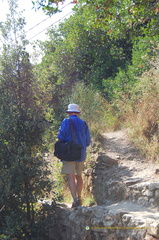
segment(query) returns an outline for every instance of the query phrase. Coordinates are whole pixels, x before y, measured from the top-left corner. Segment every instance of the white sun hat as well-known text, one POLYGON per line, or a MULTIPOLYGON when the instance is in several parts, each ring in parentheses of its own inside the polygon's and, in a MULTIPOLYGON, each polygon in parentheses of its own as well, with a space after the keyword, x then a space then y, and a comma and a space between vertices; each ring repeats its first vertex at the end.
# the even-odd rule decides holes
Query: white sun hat
POLYGON ((69 104, 68 107, 67 112, 66 110, 67 113, 72 112, 80 113, 80 110, 78 105, 76 104, 69 104))

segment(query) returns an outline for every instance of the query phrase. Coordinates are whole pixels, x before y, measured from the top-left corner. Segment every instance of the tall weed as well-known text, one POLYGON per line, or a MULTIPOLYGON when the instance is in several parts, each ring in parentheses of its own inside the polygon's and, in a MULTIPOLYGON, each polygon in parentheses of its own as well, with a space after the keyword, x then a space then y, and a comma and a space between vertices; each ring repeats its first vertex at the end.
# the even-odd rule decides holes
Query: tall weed
POLYGON ((155 161, 159 160, 158 156, 159 152, 159 88, 158 77, 159 75, 158 70, 152 72, 150 71, 144 74, 142 78, 141 77, 134 87, 131 92, 131 97, 127 98, 120 104, 121 110, 122 115, 125 121, 126 126, 130 128, 129 132, 132 138, 135 143, 140 149, 143 154, 149 159, 155 161))
POLYGON ((104 98, 95 90, 93 88, 91 85, 86 86, 83 82, 79 82, 72 88, 72 93, 69 99, 69 102, 76 103, 80 106, 81 112, 81 118, 85 120, 89 126, 91 133, 93 138, 97 139, 100 133, 102 133, 106 131, 114 126, 116 121, 116 117, 114 116, 112 108, 110 106, 104 98))

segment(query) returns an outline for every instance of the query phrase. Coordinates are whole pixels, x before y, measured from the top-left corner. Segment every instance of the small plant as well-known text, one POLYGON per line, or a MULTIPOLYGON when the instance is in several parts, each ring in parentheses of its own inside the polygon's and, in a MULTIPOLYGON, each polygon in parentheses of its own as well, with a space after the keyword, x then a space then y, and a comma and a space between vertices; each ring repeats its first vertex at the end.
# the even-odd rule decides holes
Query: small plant
POLYGON ((63 200, 63 196, 64 182, 62 174, 61 175, 62 162, 61 162, 55 157, 51 154, 50 157, 50 161, 49 159, 50 163, 49 166, 51 174, 50 176, 50 180, 54 183, 54 190, 53 188, 54 193, 53 196, 50 195, 50 197, 52 197, 56 196, 56 200, 59 201, 63 200))
POLYGON ((83 205, 86 206, 90 206, 97 205, 96 201, 95 200, 92 196, 87 196, 89 197, 84 198, 83 205))

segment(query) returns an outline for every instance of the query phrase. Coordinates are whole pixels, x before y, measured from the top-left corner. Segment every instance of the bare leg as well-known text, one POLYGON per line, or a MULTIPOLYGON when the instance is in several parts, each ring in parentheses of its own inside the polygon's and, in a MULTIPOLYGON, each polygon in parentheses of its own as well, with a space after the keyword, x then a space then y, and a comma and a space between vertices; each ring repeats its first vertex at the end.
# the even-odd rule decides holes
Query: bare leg
POLYGON ((68 174, 68 185, 72 196, 74 203, 77 199, 76 192, 76 188, 75 175, 73 174, 68 174))
POLYGON ((83 180, 81 175, 75 175, 76 179, 76 189, 78 197, 78 199, 82 200, 81 199, 81 195, 83 186, 83 180))

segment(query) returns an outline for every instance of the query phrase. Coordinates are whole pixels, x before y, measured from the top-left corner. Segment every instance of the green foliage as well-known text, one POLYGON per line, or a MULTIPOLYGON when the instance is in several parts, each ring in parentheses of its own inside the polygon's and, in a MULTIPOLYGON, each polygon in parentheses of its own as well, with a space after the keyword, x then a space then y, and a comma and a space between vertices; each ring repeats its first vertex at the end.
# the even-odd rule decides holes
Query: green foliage
MULTIPOLYGON (((113 119, 113 114, 107 102, 101 96, 91 85, 88 85, 88 86, 83 83, 77 83, 73 89, 72 90, 72 94, 69 99, 68 101, 69 103, 73 102, 79 104, 81 111, 81 118, 85 120, 87 123, 90 129, 92 136, 92 138, 96 138, 100 135, 99 134, 106 130, 106 128, 109 128, 111 124, 109 123, 108 116, 108 114, 110 118, 112 115, 112 121, 113 119)), ((115 122, 115 117, 114 120, 115 122)))
MULTIPOLYGON (((2 138, 0 143, 1 149, 1 156, 0 154, 1 162, 1 172, 2 170, 0 186, 1 185, 0 201, 1 206, 5 205, 4 214, 5 215, 2 219, 3 225, 6 225, 6 233, 9 234, 10 238, 17 237, 17 239, 23 239, 19 236, 27 235, 28 230, 26 229, 27 225, 34 221, 34 204, 39 197, 45 196, 45 192, 50 191, 50 182, 47 176, 49 172, 47 170, 47 165, 43 157, 42 151, 44 151, 43 142, 43 134, 46 126, 42 120, 42 116, 35 101, 30 102, 30 94, 26 95, 31 89, 31 84, 24 88, 19 86, 18 78, 14 78, 15 93, 13 93, 8 83, 8 79, 11 84, 12 82, 11 78, 6 78, 5 73, 2 73, 3 78, 1 88, 2 111, 1 125, 2 129, 1 136, 2 138)), ((25 80, 23 83, 27 83, 25 80)))
POLYGON ((135 98, 134 87, 136 83, 140 82, 139 78, 145 72, 149 70, 152 66, 157 53, 158 36, 158 1, 135 1, 129 0, 119 1, 115 0, 111 1, 107 0, 94 0, 88 1, 80 0, 74 9, 75 13, 68 19, 61 24, 55 29, 51 29, 48 34, 51 39, 43 44, 45 55, 42 62, 44 69, 47 69, 48 79, 53 83, 52 100, 51 102, 53 107, 57 122, 64 117, 62 113, 66 109, 67 105, 70 101, 68 100, 73 88, 74 93, 70 100, 84 106, 85 102, 87 107, 83 108, 84 110, 89 109, 91 113, 93 106, 97 105, 89 100, 89 96, 87 87, 99 94, 100 97, 103 96, 105 100, 112 104, 112 107, 106 104, 107 112, 102 115, 106 118, 100 121, 100 126, 94 126, 91 120, 96 118, 88 112, 85 117, 92 116, 88 120, 94 133, 102 126, 101 122, 105 125, 105 121, 107 126, 120 126, 116 121, 117 116, 119 121, 124 121, 127 113, 130 109, 134 110, 133 101, 138 101, 135 98), (124 100, 131 104, 124 109, 124 100), (85 85, 80 89, 80 83, 85 85), (87 101, 83 94, 88 96, 87 101), (90 101, 90 105, 86 103, 90 101))
POLYGON ((62 24, 60 25, 58 29, 51 29, 49 32, 50 41, 45 42, 43 45, 45 53, 42 63, 43 68, 49 79, 52 78, 52 82, 54 85, 54 96, 56 103, 60 103, 58 99, 62 99, 64 96, 69 94, 71 89, 76 82, 83 81, 90 84, 90 83, 97 89, 102 92, 105 87, 102 80, 111 77, 115 77, 119 67, 124 68, 125 64, 131 62, 132 43, 127 36, 127 39, 121 38, 117 40, 113 40, 107 35, 105 31, 98 29, 89 26, 84 14, 78 12, 71 17, 62 24))
POLYGON ((48 122, 45 118, 45 114, 42 107, 43 99, 39 93, 39 91, 35 76, 34 77, 31 63, 29 61, 29 57, 22 44, 26 43, 24 36, 22 36, 17 40, 16 38, 18 31, 23 29, 24 21, 16 21, 15 17, 17 8, 16 1, 10 1, 11 12, 11 16, 8 17, 7 23, 3 24, 4 28, 2 30, 4 38, 4 46, 0 61, 0 67, 1 71, 0 78, 0 91, 1 127, 0 134, 1 132, 0 146, 1 150, 0 155, 0 167, 1 171, 0 186, 0 206, 1 210, 0 229, 1 238, 6 239, 43 239, 37 236, 38 237, 33 238, 33 231, 32 226, 36 226, 35 222, 38 215, 35 210, 35 206, 39 198, 46 196, 47 192, 51 191, 52 185, 50 180, 48 177, 50 173, 47 167, 47 162, 45 161, 44 154, 47 149, 46 137, 44 137, 45 129, 49 127, 48 122))
MULTIPOLYGON (((33 68, 29 60, 29 54, 24 50, 27 43, 23 29, 25 21, 20 15, 15 20, 17 1, 10 1, 10 7, 11 13, 6 22, 2 24, 2 32, 4 48, 0 58, 0 91, 1 111, 0 148, 1 146, 0 161, 1 174, 0 183, 0 209, 1 213, 0 226, 0 239, 36 239, 40 240, 49 238, 47 232, 52 220, 49 215, 52 208, 48 205, 40 208, 37 204, 38 200, 47 196, 54 197, 55 191, 59 201, 63 196, 63 179, 60 174, 61 166, 57 161, 51 168, 45 160, 45 152, 52 151, 52 145, 57 135, 56 132, 61 121, 66 115, 65 111, 68 104, 73 102, 79 104, 81 111, 81 118, 87 122, 91 131, 92 139, 98 140, 99 134, 119 126, 124 120, 130 128, 138 146, 142 148, 145 154, 157 160, 158 152, 158 112, 158 74, 154 80, 151 75, 141 80, 140 76, 151 68, 157 53, 158 35, 158 1, 137 1, 126 0, 122 1, 98 0, 85 1, 81 0, 75 9, 75 14, 57 27, 53 28, 48 32, 49 40, 41 44, 44 55, 42 62, 33 68), (54 188, 54 192, 49 191, 54 188)), ((52 10, 58 11, 54 1, 33 1, 37 8, 41 6, 50 15, 52 10)), ((87 165, 91 166, 89 161, 87 165)))
POLYGON ((112 38, 118 38, 122 36, 126 36, 128 33, 131 34, 132 39, 134 39, 145 34, 150 36, 154 36, 159 34, 157 26, 159 22, 158 13, 159 15, 159 5, 158 1, 138 0, 134 1, 130 0, 125 0, 121 1, 115 0, 112 1, 108 0, 86 0, 88 1, 83 0, 78 6, 83 9, 84 12, 89 10, 93 13, 90 18, 90 24, 95 27, 105 30, 112 38), (83 3, 85 4, 83 8, 83 3))
MULTIPOLYGON (((94 1, 79 1, 74 14, 55 29, 51 29, 48 33, 50 40, 44 43, 42 47, 45 53, 42 63, 43 71, 52 85, 52 104, 55 112, 55 116, 59 116, 58 121, 62 116, 58 110, 63 108, 61 107, 66 95, 70 94, 73 86, 78 82, 84 82, 91 85, 96 89, 102 93, 106 100, 111 101, 119 96, 120 91, 128 92, 136 81, 136 77, 140 76, 145 71, 149 69, 150 65, 150 61, 155 55, 153 50, 158 39, 157 32, 151 35, 145 32, 150 30, 150 26, 158 12, 151 16, 151 21, 142 26, 142 21, 136 17, 142 17, 149 13, 148 7, 151 3, 141 1, 135 4, 131 0, 119 1, 94 1), (133 28, 130 24, 133 18, 133 28), (112 33, 111 27, 114 29, 112 33)), ((156 3, 153 4, 151 14, 157 7, 156 3)))
POLYGON ((90 206, 97 205, 97 204, 95 200, 92 196, 88 196, 90 197, 86 197, 84 200, 83 205, 86 206, 90 206))
MULTIPOLYGON (((63 194, 64 186, 66 185, 64 181, 63 175, 61 174, 62 162, 60 160, 56 159, 56 157, 51 155, 52 162, 51 160, 50 163, 50 168, 51 174, 50 179, 54 184, 54 192, 56 195, 56 199, 59 201, 63 200, 63 194)), ((53 150, 52 151, 53 153, 53 150)))
POLYGON ((133 44, 132 59, 132 64, 136 70, 135 72, 134 72, 136 76, 141 76, 143 72, 144 72, 148 70, 153 67, 153 61, 156 57, 158 53, 157 48, 158 43, 159 39, 159 36, 146 36, 142 38, 140 38, 133 44))
POLYGON ((104 92, 107 97, 107 99, 111 101, 111 100, 120 99, 120 96, 126 94, 124 95, 131 96, 132 94, 132 88, 137 81, 138 83, 138 77, 139 77, 145 72, 152 68, 154 63, 154 60, 158 52, 157 51, 158 37, 154 36, 156 37, 145 37, 141 39, 139 39, 133 44, 132 55, 132 60, 131 64, 127 64, 124 69, 119 67, 118 72, 114 79, 112 77, 105 79, 103 79, 103 86, 105 87, 104 92))

